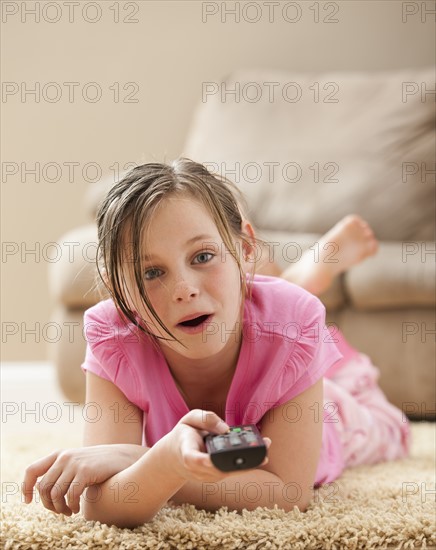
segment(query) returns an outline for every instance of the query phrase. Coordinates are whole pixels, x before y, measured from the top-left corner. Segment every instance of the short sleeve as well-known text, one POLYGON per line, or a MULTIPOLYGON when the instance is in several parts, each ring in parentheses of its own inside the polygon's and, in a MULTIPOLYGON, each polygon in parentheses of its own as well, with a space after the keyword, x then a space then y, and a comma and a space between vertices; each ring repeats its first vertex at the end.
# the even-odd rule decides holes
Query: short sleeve
POLYGON ((84 372, 89 371, 98 376, 110 381, 114 381, 110 377, 105 371, 102 367, 100 363, 97 359, 92 352, 91 346, 89 342, 87 342, 86 352, 84 361, 81 366, 81 367, 84 372))
POLYGON ((295 334, 292 350, 288 357, 277 381, 276 392, 276 404, 280 405, 292 399, 317 382, 331 366, 341 359, 342 355, 337 348, 332 335, 325 324, 325 306, 315 297, 311 297, 302 317, 303 321, 299 323, 295 334))
POLYGON ((127 330, 126 325, 121 320, 112 301, 107 300, 97 304, 86 311, 84 315, 84 334, 87 341, 87 346, 85 359, 81 366, 83 371, 87 370, 118 385, 119 385, 119 374, 127 370, 122 366, 126 361, 122 346, 123 339, 127 330))

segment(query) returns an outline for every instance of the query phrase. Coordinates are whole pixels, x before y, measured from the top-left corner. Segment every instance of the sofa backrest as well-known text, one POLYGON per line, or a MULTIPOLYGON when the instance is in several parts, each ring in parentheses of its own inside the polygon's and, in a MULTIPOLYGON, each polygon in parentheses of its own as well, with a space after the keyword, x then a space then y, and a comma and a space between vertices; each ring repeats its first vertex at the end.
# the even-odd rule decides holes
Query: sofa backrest
POLYGON ((435 194, 435 81, 434 68, 374 72, 288 73, 280 71, 247 70, 234 73, 221 83, 206 83, 204 87, 202 102, 198 107, 182 155, 205 164, 236 182, 246 195, 251 218, 257 228, 296 232, 323 233, 346 214, 358 213, 368 220, 379 239, 396 241, 417 239, 434 240, 435 194))

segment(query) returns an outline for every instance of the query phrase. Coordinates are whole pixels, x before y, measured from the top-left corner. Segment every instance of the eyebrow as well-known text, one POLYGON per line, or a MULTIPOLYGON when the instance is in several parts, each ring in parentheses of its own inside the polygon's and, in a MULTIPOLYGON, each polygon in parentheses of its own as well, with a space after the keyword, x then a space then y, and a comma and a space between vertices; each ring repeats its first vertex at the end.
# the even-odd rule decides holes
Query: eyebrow
MULTIPOLYGON (((184 245, 189 246, 194 243, 200 240, 204 240, 203 241, 208 239, 209 241, 207 244, 213 243, 212 239, 214 238, 211 235, 201 234, 196 236, 189 239, 184 245)), ((144 254, 145 255, 141 255, 141 260, 144 261, 149 261, 153 260, 154 257, 152 255, 144 254)))

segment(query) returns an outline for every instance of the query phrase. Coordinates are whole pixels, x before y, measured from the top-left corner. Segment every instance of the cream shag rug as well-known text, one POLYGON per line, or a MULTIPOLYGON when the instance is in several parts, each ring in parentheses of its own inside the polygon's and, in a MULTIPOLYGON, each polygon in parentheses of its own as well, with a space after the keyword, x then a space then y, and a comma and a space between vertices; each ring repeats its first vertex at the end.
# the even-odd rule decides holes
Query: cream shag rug
POLYGON ((424 548, 436 548, 435 465, 435 424, 414 422, 412 426, 413 447, 411 457, 404 460, 348 469, 336 483, 316 490, 312 504, 306 513, 261 509, 240 514, 222 508, 216 513, 204 512, 189 505, 163 508, 152 522, 134 530, 122 529, 84 520, 80 513, 71 517, 59 516, 48 511, 40 504, 25 505, 18 490, 27 465, 55 449, 80 446, 80 435, 67 430, 55 434, 50 430, 29 435, 9 435, 3 440, 2 479, 2 549, 128 549, 145 548, 168 549, 288 549, 323 549, 424 548))

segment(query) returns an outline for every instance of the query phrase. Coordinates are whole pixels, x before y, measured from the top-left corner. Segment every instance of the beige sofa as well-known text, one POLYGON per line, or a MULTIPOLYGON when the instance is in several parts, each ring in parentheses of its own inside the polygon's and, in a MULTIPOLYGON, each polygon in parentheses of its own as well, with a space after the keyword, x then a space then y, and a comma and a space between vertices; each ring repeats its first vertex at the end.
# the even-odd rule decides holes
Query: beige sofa
MULTIPOLYGON (((309 246, 315 255, 318 237, 346 214, 357 213, 369 221, 381 243, 378 254, 345 273, 322 298, 327 307, 328 321, 339 326, 351 344, 370 356, 381 371, 380 384, 390 400, 412 418, 435 418, 435 170, 434 97, 428 91, 434 88, 434 69, 363 73, 291 73, 261 70, 243 71, 233 74, 223 82, 205 87, 182 154, 234 179, 246 195, 250 216, 261 236, 273 244, 275 261, 284 269, 309 246)), ((90 212, 90 225, 73 230, 58 241, 63 245, 73 242, 84 254, 74 254, 74 262, 51 264, 51 287, 58 306, 52 317, 57 323, 81 328, 83 311, 100 298, 91 288, 94 277, 92 254, 96 240, 96 229, 92 219, 99 200, 112 182, 107 180, 90 187, 86 202, 90 212)), ((84 376, 80 368, 85 349, 85 339, 75 330, 76 338, 65 336, 52 351, 61 386, 68 399, 84 400, 84 376)))

